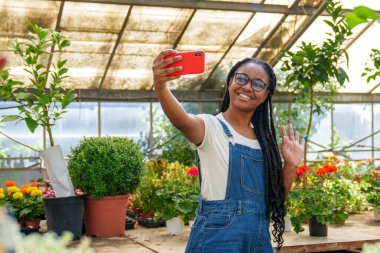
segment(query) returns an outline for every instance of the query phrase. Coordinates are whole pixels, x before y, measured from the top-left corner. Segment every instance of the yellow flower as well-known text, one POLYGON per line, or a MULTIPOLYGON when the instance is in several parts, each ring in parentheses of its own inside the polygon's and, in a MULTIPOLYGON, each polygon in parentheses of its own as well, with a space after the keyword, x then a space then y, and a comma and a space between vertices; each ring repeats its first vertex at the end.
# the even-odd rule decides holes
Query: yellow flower
POLYGON ((20 190, 18 187, 14 186, 9 186, 7 189, 8 192, 19 192, 20 190))
POLYGON ((0 193, 4 193, 4 190, 1 186, 0 189, 0 193))
POLYGON ((19 191, 17 193, 16 191, 13 195, 14 200, 15 199, 19 199, 23 197, 23 193, 19 191))
MULTIPOLYGON (((42 196, 42 190, 37 189, 33 189, 31 192, 31 196, 35 197, 42 196)), ((35 187, 30 187, 33 188, 37 188, 35 187)))
POLYGON ((0 199, 3 199, 5 197, 4 192, 0 192, 0 199))

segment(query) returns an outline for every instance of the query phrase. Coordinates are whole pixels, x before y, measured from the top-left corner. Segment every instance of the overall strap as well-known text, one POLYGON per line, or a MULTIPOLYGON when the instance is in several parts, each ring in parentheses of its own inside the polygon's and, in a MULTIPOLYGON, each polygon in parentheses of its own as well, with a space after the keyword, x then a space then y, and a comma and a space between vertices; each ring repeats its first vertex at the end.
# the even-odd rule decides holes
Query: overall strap
POLYGON ((227 126, 224 122, 219 119, 218 120, 221 124, 224 132, 228 138, 231 144, 234 145, 235 145, 235 142, 232 134, 227 126))

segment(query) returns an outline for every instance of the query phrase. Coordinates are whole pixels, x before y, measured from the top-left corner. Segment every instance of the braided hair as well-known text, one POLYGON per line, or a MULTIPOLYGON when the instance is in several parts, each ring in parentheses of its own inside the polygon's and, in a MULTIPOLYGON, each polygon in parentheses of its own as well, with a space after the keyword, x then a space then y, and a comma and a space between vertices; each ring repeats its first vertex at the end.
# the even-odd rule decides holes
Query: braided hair
POLYGON ((284 230, 284 216, 286 215, 285 200, 285 190, 283 182, 282 167, 282 163, 277 142, 273 119, 273 111, 271 98, 275 91, 276 85, 276 77, 271 67, 266 62, 252 58, 247 58, 236 63, 231 69, 227 77, 227 82, 226 91, 220 108, 220 112, 224 112, 228 109, 230 102, 230 97, 228 88, 230 81, 234 76, 238 68, 248 63, 254 63, 260 65, 268 75, 269 82, 268 87, 269 93, 265 101, 257 107, 250 121, 254 126, 254 130, 264 155, 265 165, 266 170, 265 177, 265 186, 267 213, 271 218, 274 223, 272 233, 274 237, 274 242, 277 243, 278 252, 281 248, 284 241, 282 237, 284 230))

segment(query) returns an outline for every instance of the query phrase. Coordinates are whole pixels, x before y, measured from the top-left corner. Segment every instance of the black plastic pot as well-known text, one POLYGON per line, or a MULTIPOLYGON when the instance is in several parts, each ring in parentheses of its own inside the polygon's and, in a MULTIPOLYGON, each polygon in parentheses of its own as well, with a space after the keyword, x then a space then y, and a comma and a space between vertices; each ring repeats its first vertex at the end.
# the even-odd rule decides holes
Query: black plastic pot
POLYGON ((48 231, 52 231, 60 235, 65 231, 68 231, 72 233, 74 237, 73 239, 76 240, 80 239, 82 232, 83 219, 84 205, 84 196, 69 196, 71 197, 49 198, 43 198, 45 210, 47 222, 48 231))
POLYGON ((312 217, 309 221, 309 232, 310 236, 314 236, 321 237, 327 236, 327 230, 328 232, 327 225, 328 224, 323 224, 319 223, 315 217, 312 217))

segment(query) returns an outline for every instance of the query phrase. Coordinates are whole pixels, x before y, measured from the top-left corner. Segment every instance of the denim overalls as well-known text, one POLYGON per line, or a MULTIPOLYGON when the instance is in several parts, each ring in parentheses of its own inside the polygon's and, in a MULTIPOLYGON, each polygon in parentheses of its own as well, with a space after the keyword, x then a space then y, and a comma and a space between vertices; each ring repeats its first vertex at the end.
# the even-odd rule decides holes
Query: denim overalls
MULTIPOLYGON (((203 200, 201 196, 199 201, 197 215, 191 231, 186 249, 186 253, 220 253, 224 252, 233 253, 274 253, 269 232, 269 218, 266 214, 265 195, 265 178, 264 159, 261 149, 255 149, 242 145, 234 143, 233 136, 225 124, 219 120, 225 133, 229 139, 229 163, 227 185, 225 200, 217 200, 211 201, 203 200)), ((199 181, 202 182, 201 174, 199 168, 199 181)), ((199 158, 197 154, 197 161, 199 167, 199 158)))

